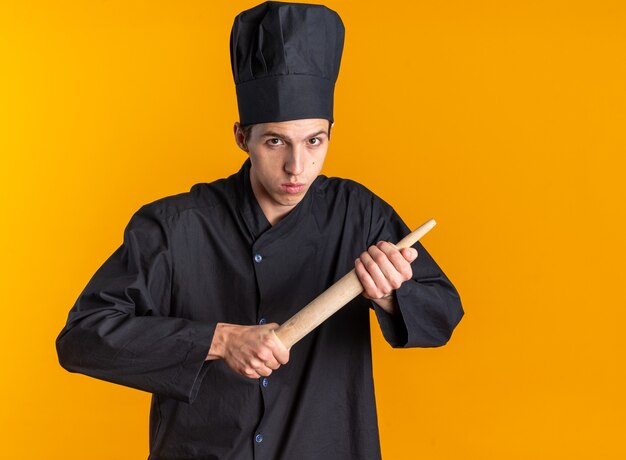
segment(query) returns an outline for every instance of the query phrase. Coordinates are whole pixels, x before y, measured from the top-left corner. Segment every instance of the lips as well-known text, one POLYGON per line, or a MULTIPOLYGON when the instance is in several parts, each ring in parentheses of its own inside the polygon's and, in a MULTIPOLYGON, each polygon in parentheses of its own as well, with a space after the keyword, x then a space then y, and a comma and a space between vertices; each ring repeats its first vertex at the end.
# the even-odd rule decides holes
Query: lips
POLYGON ((284 183, 286 184, 281 184, 281 189, 286 193, 291 194, 295 194, 299 193, 303 191, 305 187, 305 185, 300 183, 284 183))

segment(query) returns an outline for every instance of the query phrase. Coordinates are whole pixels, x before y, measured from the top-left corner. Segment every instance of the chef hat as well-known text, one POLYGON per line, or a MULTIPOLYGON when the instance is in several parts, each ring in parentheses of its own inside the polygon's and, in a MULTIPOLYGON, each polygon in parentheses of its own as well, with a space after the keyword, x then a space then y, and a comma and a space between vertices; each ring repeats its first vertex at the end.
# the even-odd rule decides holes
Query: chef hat
POLYGON ((240 121, 241 125, 311 118, 321 118, 333 121, 333 93, 339 70, 344 41, 344 26, 337 13, 321 5, 268 1, 239 14, 235 19, 230 38, 231 64, 236 87, 240 121))

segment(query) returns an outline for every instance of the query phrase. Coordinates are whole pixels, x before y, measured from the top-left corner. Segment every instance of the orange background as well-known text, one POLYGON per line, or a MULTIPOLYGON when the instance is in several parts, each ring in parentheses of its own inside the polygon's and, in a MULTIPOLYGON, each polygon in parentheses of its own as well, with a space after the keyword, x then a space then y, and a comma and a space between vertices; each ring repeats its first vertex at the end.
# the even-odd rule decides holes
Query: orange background
MULTIPOLYGON (((336 92, 336 123, 324 173, 359 180, 397 208, 411 228, 434 216, 440 224, 423 241, 460 291, 466 315, 447 346, 437 349, 391 350, 373 327, 376 384, 383 455, 387 459, 626 459, 625 433, 625 244, 626 8, 622 1, 517 1, 457 0, 442 2, 327 1, 327 5, 340 13, 347 27, 344 57, 336 92)), ((135 459, 147 457, 148 394, 63 371, 58 364, 53 343, 73 303, 93 273, 120 244, 124 225, 142 204, 230 174, 245 161, 230 133, 237 114, 228 50, 229 31, 235 14, 256 4, 252 1, 113 1, 3 2, 0 6, 0 181, 2 204, 0 289, 2 299, 0 457, 10 459, 135 459)))

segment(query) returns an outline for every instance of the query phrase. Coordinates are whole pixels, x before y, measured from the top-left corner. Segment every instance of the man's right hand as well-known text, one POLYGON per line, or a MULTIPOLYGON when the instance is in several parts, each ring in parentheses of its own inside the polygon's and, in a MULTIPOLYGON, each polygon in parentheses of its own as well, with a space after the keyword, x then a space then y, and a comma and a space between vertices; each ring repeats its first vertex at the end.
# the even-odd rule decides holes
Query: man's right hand
POLYGON ((273 332, 279 325, 275 323, 261 325, 245 326, 223 323, 218 323, 216 328, 210 349, 206 360, 223 359, 232 370, 246 377, 253 378, 259 378, 263 376, 268 376, 281 365, 287 363, 289 359, 289 351, 273 332))

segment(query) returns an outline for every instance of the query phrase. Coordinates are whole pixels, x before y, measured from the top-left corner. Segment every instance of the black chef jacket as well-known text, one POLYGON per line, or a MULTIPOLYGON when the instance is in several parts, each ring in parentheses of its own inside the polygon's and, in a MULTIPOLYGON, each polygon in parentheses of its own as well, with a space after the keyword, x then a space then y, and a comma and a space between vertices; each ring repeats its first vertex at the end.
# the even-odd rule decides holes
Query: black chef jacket
POLYGON ((222 360, 205 361, 217 322, 249 325, 285 321, 352 268, 360 252, 380 240, 396 242, 410 232, 392 208, 361 185, 348 180, 318 176, 300 203, 277 224, 271 227, 254 197, 249 180, 250 163, 248 159, 239 172, 225 179, 193 186, 190 191, 145 205, 129 220, 122 245, 98 270, 79 297, 57 341, 58 358, 65 369, 153 393, 150 417, 150 459, 193 459, 344 460, 381 458, 372 373, 369 321, 369 307, 374 308, 385 338, 394 347, 430 347, 445 344, 464 313, 455 288, 421 245, 416 245, 419 255, 412 265, 414 276, 396 292, 401 315, 392 316, 360 295, 292 348, 289 362, 266 378, 248 379, 230 370, 222 360))

